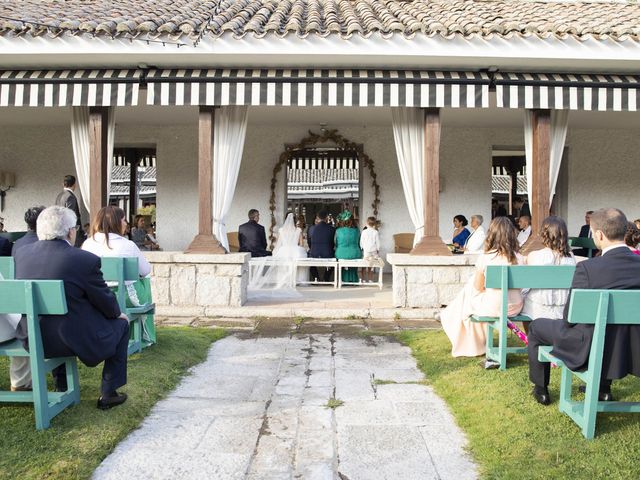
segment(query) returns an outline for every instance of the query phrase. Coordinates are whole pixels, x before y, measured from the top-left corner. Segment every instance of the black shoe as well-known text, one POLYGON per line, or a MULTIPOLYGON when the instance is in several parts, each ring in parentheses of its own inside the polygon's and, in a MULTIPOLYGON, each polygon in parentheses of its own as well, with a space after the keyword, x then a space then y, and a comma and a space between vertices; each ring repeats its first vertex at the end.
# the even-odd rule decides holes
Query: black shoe
POLYGON ((536 401, 541 404, 546 406, 550 404, 551 402, 550 396, 547 388, 538 387, 534 387, 532 394, 536 401))
MULTIPOLYGON (((598 395, 598 400, 607 402, 608 401, 613 401, 613 397, 610 391, 611 390, 607 391, 600 391, 598 395)), ((586 393, 586 387, 585 385, 581 385, 578 389, 580 393, 586 393)))
POLYGON ((127 400, 127 394, 114 391, 110 394, 101 396, 98 400, 97 404, 97 408, 102 410, 106 410, 122 404, 127 400))

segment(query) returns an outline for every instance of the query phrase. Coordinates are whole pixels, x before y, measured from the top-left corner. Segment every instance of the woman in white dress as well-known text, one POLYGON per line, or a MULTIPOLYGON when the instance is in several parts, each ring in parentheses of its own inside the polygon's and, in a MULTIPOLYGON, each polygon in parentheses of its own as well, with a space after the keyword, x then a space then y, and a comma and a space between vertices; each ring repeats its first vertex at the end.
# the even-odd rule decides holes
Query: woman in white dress
MULTIPOLYGON (((564 220, 556 216, 549 216, 543 222, 540 233, 544 248, 530 253, 525 261, 529 265, 575 265, 576 261, 568 243, 568 230, 564 220)), ((562 319, 563 311, 569 295, 569 289, 531 289, 523 291, 525 297, 523 309, 521 313, 533 319, 539 318, 562 319)))
MULTIPOLYGON (((489 316, 498 316, 501 310, 502 298, 500 289, 485 289, 485 273, 488 265, 507 265, 522 264, 525 260, 518 252, 519 248, 515 229, 508 217, 496 217, 490 224, 484 246, 484 253, 480 255, 476 263, 475 274, 468 280, 463 289, 451 303, 441 313, 440 318, 442 327, 452 344, 452 357, 485 355, 486 349, 486 326, 482 323, 477 323, 470 320, 470 315, 489 316)), ((512 316, 518 314, 522 308, 523 302, 520 289, 510 289, 508 293, 508 315, 512 316)))
POLYGON ((288 213, 284 223, 278 230, 276 243, 272 256, 258 259, 253 275, 248 287, 250 291, 254 291, 253 295, 255 298, 255 291, 295 291, 295 284, 294 277, 298 280, 303 280, 309 277, 304 267, 297 274, 294 270, 294 264, 291 260, 307 257, 307 253, 302 245, 304 241, 301 228, 295 226, 293 213, 288 213))

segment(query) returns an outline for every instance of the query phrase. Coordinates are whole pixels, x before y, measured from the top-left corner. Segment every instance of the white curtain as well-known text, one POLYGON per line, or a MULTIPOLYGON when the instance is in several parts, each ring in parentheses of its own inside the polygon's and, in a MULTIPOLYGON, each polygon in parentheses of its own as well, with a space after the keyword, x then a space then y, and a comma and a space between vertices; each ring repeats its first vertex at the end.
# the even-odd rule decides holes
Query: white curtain
POLYGON ((235 191, 245 140, 248 116, 248 106, 226 106, 216 110, 214 125, 213 160, 213 233, 228 252, 229 250, 225 220, 230 210, 235 191))
MULTIPOLYGON (((90 157, 89 109, 89 107, 72 107, 71 127, 72 145, 76 170, 77 181, 81 194, 83 203, 87 211, 91 213, 89 208, 90 200, 90 173, 89 169, 90 157)), ((113 162, 113 154, 115 134, 115 108, 109 107, 108 115, 107 164, 107 192, 110 192, 111 177, 113 162)))
MULTIPOLYGON (((550 193, 549 204, 551 205, 556 188, 558 178, 567 134, 569 110, 551 110, 550 140, 550 158, 549 189, 550 193)), ((528 195, 528 202, 531 208, 532 184, 532 172, 533 168, 532 163, 533 127, 533 110, 525 110, 524 127, 524 134, 526 161, 527 191, 528 195)))
POLYGON ((396 150, 403 187, 409 214, 415 228, 414 245, 422 239, 424 227, 424 189, 423 182, 424 174, 423 167, 424 145, 424 112, 418 108, 409 108, 400 107, 391 109, 392 115, 393 130, 396 150))

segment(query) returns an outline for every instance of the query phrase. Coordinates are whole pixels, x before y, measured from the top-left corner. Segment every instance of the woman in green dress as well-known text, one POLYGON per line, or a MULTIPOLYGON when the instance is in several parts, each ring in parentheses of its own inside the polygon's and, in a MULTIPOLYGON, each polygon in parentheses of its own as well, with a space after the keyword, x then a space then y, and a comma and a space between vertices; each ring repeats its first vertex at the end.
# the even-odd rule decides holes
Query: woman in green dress
MULTIPOLYGON (((335 259, 358 259, 362 258, 362 253, 359 244, 360 233, 358 229, 354 224, 353 218, 350 211, 346 210, 338 216, 338 227, 335 236, 335 246, 336 244, 335 255, 335 259)), ((352 282, 356 283, 359 281, 358 277, 357 268, 351 267, 349 268, 343 268, 341 273, 343 282, 352 282)))

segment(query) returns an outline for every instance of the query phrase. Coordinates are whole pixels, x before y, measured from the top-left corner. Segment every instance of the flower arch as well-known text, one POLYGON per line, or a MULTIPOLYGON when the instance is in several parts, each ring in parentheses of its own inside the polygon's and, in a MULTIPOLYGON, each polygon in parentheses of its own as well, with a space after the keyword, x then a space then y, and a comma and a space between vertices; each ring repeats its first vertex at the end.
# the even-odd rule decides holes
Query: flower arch
POLYGON ((330 142, 334 143, 338 147, 347 150, 354 150, 358 152, 358 160, 368 169, 374 194, 374 199, 371 205, 374 216, 378 217, 380 201, 380 189, 374 167, 374 162, 363 150, 361 146, 341 136, 336 129, 331 130, 323 130, 321 134, 317 134, 309 131, 309 135, 296 144, 286 146, 285 150, 281 153, 277 162, 273 169, 270 189, 271 187, 269 206, 271 218, 271 223, 269 233, 269 239, 272 247, 275 240, 274 231, 276 224, 275 212, 276 210, 276 196, 277 176, 290 159, 293 152, 307 147, 330 142))

